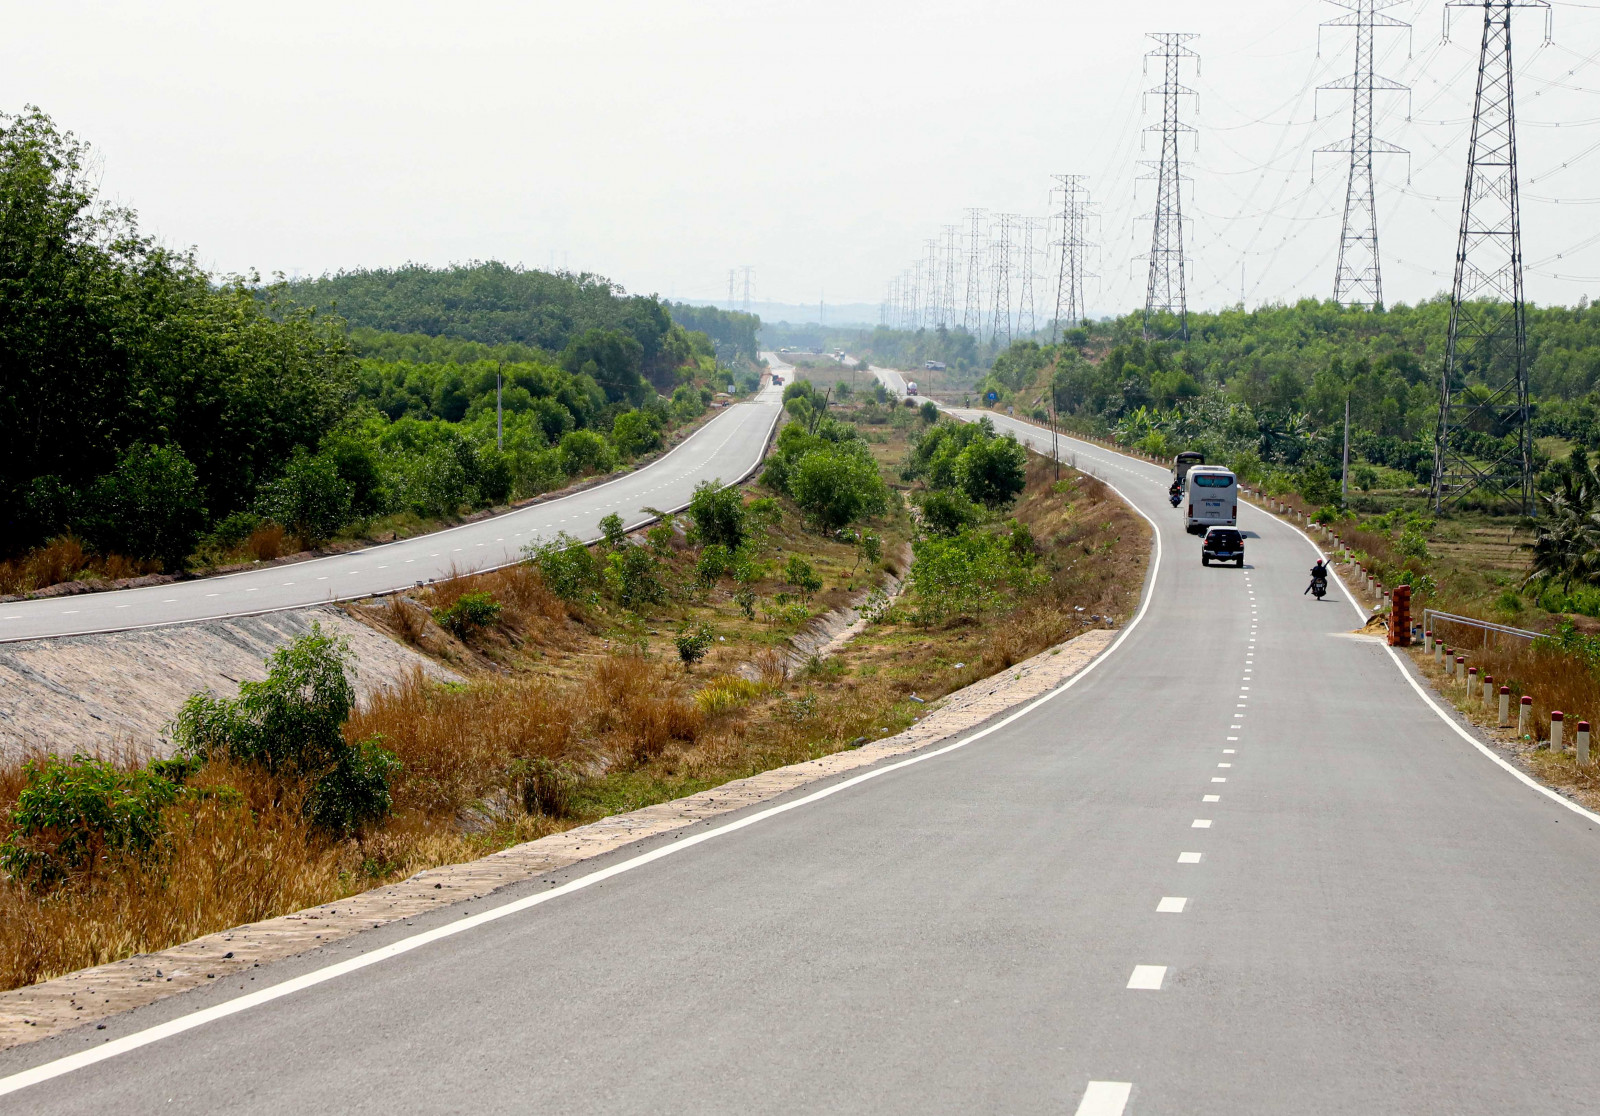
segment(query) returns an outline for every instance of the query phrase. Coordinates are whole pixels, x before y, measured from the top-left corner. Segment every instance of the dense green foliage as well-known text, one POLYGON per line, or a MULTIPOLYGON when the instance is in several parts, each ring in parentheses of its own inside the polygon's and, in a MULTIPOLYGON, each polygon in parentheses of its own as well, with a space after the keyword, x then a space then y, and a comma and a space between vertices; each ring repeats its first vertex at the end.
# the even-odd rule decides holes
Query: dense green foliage
POLYGON ((134 547, 141 556, 173 556, 202 507, 212 520, 250 505, 258 482, 276 473, 295 445, 314 445, 339 421, 351 399, 355 371, 339 326, 283 304, 281 288, 255 289, 236 279, 214 285, 190 255, 168 251, 140 234, 132 213, 96 201, 88 147, 35 110, 0 121, 0 431, 0 528, 8 552, 74 527, 100 545, 134 547), (139 520, 151 506, 162 508, 164 523, 150 531, 139 520), (108 476, 109 493, 90 494, 108 476))
POLYGON ((399 764, 375 739, 348 744, 342 729, 355 705, 348 646, 313 623, 311 631, 267 658, 268 675, 263 681, 241 683, 239 697, 227 700, 206 692, 193 695, 184 703, 171 728, 180 755, 202 760, 220 759, 261 768, 273 776, 309 781, 304 808, 309 820, 330 832, 347 833, 389 811, 389 783, 399 764))
MULTIPOLYGON (((994 509, 1006 506, 1023 490, 1026 480, 1026 451, 1013 435, 997 436, 992 422, 985 418, 973 423, 940 423, 928 428, 914 443, 901 474, 908 480, 924 479, 933 492, 955 492, 966 501, 994 509)), ((946 501, 951 507, 941 509, 940 514, 953 514, 954 503, 946 501)))
POLYGON ((10 815, 12 831, 0 850, 0 865, 11 877, 44 889, 72 876, 92 871, 113 857, 149 854, 162 835, 162 809, 177 800, 180 785, 150 770, 122 771, 108 763, 77 754, 69 762, 57 756, 25 764, 26 782, 10 815))
MULTIPOLYGON (((393 514, 438 519, 560 487, 576 476, 611 470, 661 447, 670 428, 699 418, 733 373, 718 366, 712 340, 675 324, 660 299, 633 295, 594 275, 550 274, 491 264, 355 272, 267 288, 247 279, 212 280, 189 255, 167 251, 139 234, 132 213, 99 203, 88 178, 89 148, 36 112, 0 119, 0 445, 0 560, 61 534, 76 534, 98 553, 159 560, 167 571, 181 570, 196 552, 205 562, 224 560, 259 527, 276 522, 302 544, 319 545, 350 529, 393 514)), ((752 335, 753 321, 717 320, 752 335)))
POLYGON ((800 422, 790 422, 782 428, 761 480, 770 488, 790 496, 807 516, 823 529, 837 530, 857 521, 883 514, 889 507, 890 494, 867 445, 854 426, 821 416, 811 432, 800 422))
POLYGON ((705 334, 717 345, 719 354, 731 361, 736 357, 754 360, 758 350, 757 332, 761 327, 761 319, 756 315, 704 306, 694 306, 681 303, 668 303, 668 310, 673 320, 687 330, 705 334))

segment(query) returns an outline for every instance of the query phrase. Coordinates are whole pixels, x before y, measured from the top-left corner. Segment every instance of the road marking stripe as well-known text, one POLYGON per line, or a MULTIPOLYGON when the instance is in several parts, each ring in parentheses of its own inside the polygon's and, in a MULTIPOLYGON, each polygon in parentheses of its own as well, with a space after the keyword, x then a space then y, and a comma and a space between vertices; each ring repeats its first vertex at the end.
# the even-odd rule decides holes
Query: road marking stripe
POLYGON ((1157 908, 1157 913, 1169 913, 1178 914, 1184 912, 1187 901, 1186 897, 1168 897, 1160 898, 1157 908))
POLYGON ((1232 765, 1231 762, 1219 762, 1217 765, 1218 768, 1224 768, 1222 769, 1231 768, 1232 765))
POLYGON ((1226 783, 1227 779, 1224 777, 1212 777, 1211 780, 1212 783, 1226 783))
POLYGON ((1183 864, 1197 864, 1201 862, 1202 856, 1201 852, 1196 852, 1185 851, 1179 853, 1178 863, 1183 864))
POLYGON ((1135 990, 1160 990, 1162 985, 1167 967, 1162 965, 1141 965, 1135 965, 1126 987, 1135 990))
POLYGON ((1215 803, 1220 801, 1220 795, 1209 794, 1207 795, 1203 795, 1202 799, 1203 803, 1215 803))
MULTIPOLYGON (((1211 819, 1195 819, 1192 823, 1192 828, 1210 828, 1212 824, 1211 819)), ((1220 781, 1215 779, 1212 781, 1220 781)))
POLYGON ((1132 1083, 1090 1080, 1074 1116, 1122 1116, 1131 1093, 1132 1083))

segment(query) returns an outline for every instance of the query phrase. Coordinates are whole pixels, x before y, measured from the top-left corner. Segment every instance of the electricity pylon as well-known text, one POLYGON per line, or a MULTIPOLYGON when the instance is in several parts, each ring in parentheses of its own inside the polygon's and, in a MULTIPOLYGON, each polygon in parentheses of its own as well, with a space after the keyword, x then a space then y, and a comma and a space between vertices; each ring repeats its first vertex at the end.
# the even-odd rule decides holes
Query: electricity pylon
POLYGON ((1040 224, 1036 218, 1024 217, 1019 220, 1023 234, 1023 242, 1020 259, 1021 266, 1020 287, 1017 316, 1017 333, 1030 337, 1037 329, 1037 313, 1034 295, 1034 268, 1035 256, 1034 233, 1040 224))
POLYGON ((1055 244, 1060 250, 1057 296, 1050 343, 1055 344, 1062 321, 1069 322, 1075 327, 1086 314, 1083 297, 1083 253, 1087 245, 1084 227, 1090 202, 1084 175, 1055 175, 1063 196, 1061 216, 1062 238, 1055 244))
POLYGON ((1478 490, 1487 504, 1533 513, 1532 455, 1513 86, 1512 8, 1545 8, 1548 34, 1548 4, 1541 0, 1455 0, 1448 7, 1481 8, 1484 17, 1441 390, 1432 490, 1435 511, 1478 490))
POLYGON ((751 282, 753 270, 753 265, 746 265, 742 268, 743 274, 743 296, 742 311, 747 314, 751 312, 751 282))
POLYGON ((980 208, 968 208, 967 213, 969 224, 964 312, 962 320, 963 328, 976 339, 982 333, 982 274, 984 254, 984 243, 982 225, 986 212, 980 208))
POLYGON ((925 239, 926 256, 923 264, 925 278, 922 323, 923 328, 934 329, 940 324, 942 281, 942 265, 939 257, 940 243, 937 237, 925 239))
POLYGON ((1182 61, 1195 58, 1198 72, 1198 55, 1184 44, 1199 36, 1186 33, 1152 33, 1147 36, 1160 45, 1145 55, 1147 71, 1150 58, 1160 60, 1164 77, 1161 86, 1147 91, 1161 95, 1162 123, 1147 127, 1144 131, 1161 133, 1160 160, 1154 164, 1155 174, 1143 176, 1157 181, 1143 329, 1145 340, 1175 335, 1187 341, 1186 289, 1179 148, 1180 135, 1196 131, 1180 120, 1180 97, 1198 95, 1179 81, 1182 61), (1176 319, 1176 331, 1170 329, 1171 320, 1176 319))
POLYGON ((998 235, 990 244, 992 280, 992 305, 990 339, 992 344, 998 344, 1002 335, 1007 348, 1012 342, 1010 275, 1012 250, 1010 236, 1015 214, 1001 213, 996 215, 998 235))
POLYGON ((955 320, 955 306, 956 272, 959 254, 959 225, 943 225, 944 239, 944 275, 939 322, 939 326, 947 329, 953 327, 955 320))
POLYGON ((1334 300, 1344 306, 1376 308, 1383 304, 1375 199, 1373 159, 1376 154, 1404 154, 1404 149, 1373 136, 1374 93, 1407 91, 1409 87, 1374 73, 1374 32, 1376 28, 1409 28, 1409 24, 1384 14, 1381 10, 1401 4, 1404 0, 1328 0, 1349 10, 1349 14, 1323 23, 1324 27, 1353 27, 1355 34, 1355 62, 1352 76, 1319 87, 1324 90, 1349 90, 1352 96, 1351 131, 1347 141, 1319 148, 1317 153, 1349 153, 1347 190, 1334 287, 1334 300))

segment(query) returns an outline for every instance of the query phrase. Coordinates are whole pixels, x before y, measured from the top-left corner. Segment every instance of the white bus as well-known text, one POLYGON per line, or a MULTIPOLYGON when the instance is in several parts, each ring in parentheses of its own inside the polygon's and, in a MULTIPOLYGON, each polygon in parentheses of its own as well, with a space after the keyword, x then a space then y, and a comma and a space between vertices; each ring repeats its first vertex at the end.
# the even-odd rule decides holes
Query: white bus
POLYGON ((1236 476, 1229 469, 1212 465, 1195 465, 1188 470, 1186 528, 1189 533, 1203 534, 1207 528, 1215 526, 1237 526, 1238 489, 1236 476))

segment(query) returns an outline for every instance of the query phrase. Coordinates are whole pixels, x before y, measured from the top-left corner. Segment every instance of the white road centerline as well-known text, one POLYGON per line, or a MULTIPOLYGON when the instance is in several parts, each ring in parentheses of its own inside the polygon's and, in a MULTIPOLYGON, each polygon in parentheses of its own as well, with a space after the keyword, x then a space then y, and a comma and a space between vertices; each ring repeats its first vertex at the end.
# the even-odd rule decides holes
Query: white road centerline
POLYGON ((1122 1116, 1131 1093, 1132 1084, 1127 1082, 1099 1081, 1089 1081, 1074 1116, 1122 1116))
POLYGON ((1194 819, 1190 828, 1196 828, 1205 829, 1212 827, 1212 821, 1209 819, 1194 819))
POLYGON ((1162 985, 1167 967, 1163 965, 1148 965, 1140 964, 1135 966, 1126 987, 1133 990, 1160 990, 1162 985))
POLYGON ((1174 897, 1169 896, 1161 898, 1156 909, 1157 913, 1180 914, 1184 912, 1187 901, 1187 897, 1174 897))
POLYGON ((1200 852, 1183 851, 1179 853, 1178 863, 1183 864, 1197 864, 1201 862, 1202 856, 1200 852))

